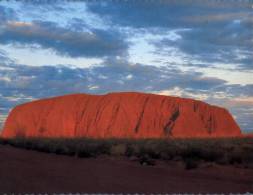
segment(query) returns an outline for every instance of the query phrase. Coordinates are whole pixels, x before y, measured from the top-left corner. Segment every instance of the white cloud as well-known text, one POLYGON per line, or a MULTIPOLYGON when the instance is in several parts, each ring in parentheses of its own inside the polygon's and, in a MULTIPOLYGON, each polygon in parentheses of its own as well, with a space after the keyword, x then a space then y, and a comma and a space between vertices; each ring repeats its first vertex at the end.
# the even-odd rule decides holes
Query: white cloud
POLYGON ((97 85, 90 85, 88 86, 89 90, 94 90, 99 89, 99 86, 97 85))
POLYGON ((187 91, 179 87, 174 87, 174 88, 166 90, 156 91, 151 92, 153 93, 162 95, 173 96, 180 97, 191 98, 199 100, 203 100, 202 101, 207 99, 208 97, 209 96, 205 93, 193 92, 195 93, 187 91))
POLYGON ((104 74, 100 74, 99 73, 98 78, 103 79, 108 79, 108 76, 102 75, 104 74))
POLYGON ((126 77, 127 80, 131 80, 133 77, 133 75, 132 74, 128 74, 126 77))
POLYGON ((0 114, 0 132, 3 127, 4 123, 8 116, 8 114, 0 114))
POLYGON ((11 82, 12 81, 10 77, 6 76, 1 76, 0 79, 0 81, 11 82))
POLYGON ((182 89, 178 87, 175 87, 172 89, 158 91, 154 91, 153 93, 161 95, 173 96, 182 97, 183 93, 183 89, 182 89))
POLYGON ((174 87, 174 88, 166 90, 156 91, 152 93, 154 93, 162 95, 174 96, 179 97, 191 98, 199 100, 205 100, 210 96, 205 92, 206 93, 202 92, 203 93, 199 92, 190 92, 186 90, 179 87, 174 87))
POLYGON ((3 66, 0 65, 0 71, 14 71, 15 69, 11 67, 3 66))
MULTIPOLYGON (((227 70, 222 68, 222 66, 221 64, 220 68, 199 68, 200 71, 204 73, 204 75, 212 77, 220 78, 225 80, 229 83, 227 84, 243 84, 241 85, 249 84, 253 84, 253 71, 243 71, 227 69, 227 70)), ((233 65, 229 66, 232 67, 232 66, 233 65)))
POLYGON ((182 38, 179 32, 184 31, 188 31, 192 29, 169 29, 165 31, 167 32, 157 32, 156 28, 155 30, 154 28, 152 33, 152 30, 148 32, 147 31, 143 32, 143 29, 142 29, 138 31, 131 29, 128 28, 129 37, 128 40, 131 44, 130 43, 129 54, 129 60, 134 63, 139 63, 149 65, 153 65, 160 66, 164 65, 164 62, 169 62, 179 64, 184 64, 184 60, 183 53, 178 50, 178 48, 172 47, 168 47, 167 46, 166 51, 161 51, 157 52, 157 48, 154 46, 153 42, 157 42, 165 39, 169 40, 174 41, 178 40, 182 38))
MULTIPOLYGON (((69 64, 75 64, 71 66, 73 66, 83 68, 93 66, 94 64, 98 64, 102 62, 104 60, 97 58, 85 58, 83 57, 75 58, 64 56, 60 56, 55 53, 52 49, 48 49, 36 48, 36 49, 25 47, 17 47, 14 45, 1 45, 0 43, 0 49, 2 49, 6 51, 8 55, 11 59, 14 59, 17 64, 22 64, 32 66, 43 66, 48 65, 69 64)), ((1 71, 1 66, 0 69, 1 71)))
POLYGON ((22 94, 18 94, 11 96, 4 96, 3 98, 7 100, 8 101, 12 102, 25 101, 30 101, 35 100, 37 99, 31 96, 28 96, 21 93, 22 94))
POLYGON ((11 8, 16 12, 19 18, 23 23, 27 23, 31 22, 35 20, 44 20, 57 23, 60 26, 65 27, 69 25, 73 18, 81 19, 89 26, 94 28, 103 29, 108 29, 109 27, 104 19, 89 11, 85 2, 76 2, 72 3, 68 2, 62 2, 55 7, 51 4, 44 4, 43 6, 39 6, 35 3, 31 3, 27 2, 24 3, 19 1, 15 2, 0 1, 0 5, 2 5, 6 7, 11 8))

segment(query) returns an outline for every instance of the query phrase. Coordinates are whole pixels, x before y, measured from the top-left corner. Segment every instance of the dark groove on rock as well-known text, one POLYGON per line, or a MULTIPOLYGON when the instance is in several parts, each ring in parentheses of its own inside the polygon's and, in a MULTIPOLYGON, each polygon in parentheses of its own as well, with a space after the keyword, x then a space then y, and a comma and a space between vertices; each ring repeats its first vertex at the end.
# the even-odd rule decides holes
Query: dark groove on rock
POLYGON ((137 133, 138 131, 143 117, 147 102, 148 102, 149 98, 150 97, 146 97, 144 101, 143 108, 141 112, 139 118, 138 116, 138 121, 135 128, 134 127, 134 132, 137 133))
POLYGON ((170 135, 171 137, 172 133, 172 129, 174 128, 175 122, 179 116, 180 114, 179 108, 176 108, 176 109, 173 113, 168 122, 165 126, 164 129, 164 134, 166 135, 170 135))

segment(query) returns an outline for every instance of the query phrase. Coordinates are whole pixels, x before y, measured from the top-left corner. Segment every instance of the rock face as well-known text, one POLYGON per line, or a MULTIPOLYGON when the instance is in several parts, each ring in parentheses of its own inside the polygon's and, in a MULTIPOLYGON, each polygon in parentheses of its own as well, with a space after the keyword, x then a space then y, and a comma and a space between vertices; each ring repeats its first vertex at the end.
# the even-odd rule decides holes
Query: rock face
POLYGON ((98 95, 76 94, 39 100, 19 105, 12 110, 7 119, 3 130, 2 137, 9 137, 21 136, 32 137, 81 137, 104 138, 155 138, 178 137, 216 137, 237 136, 241 135, 240 129, 227 110, 216 106, 212 106, 203 102, 190 99, 149 94, 129 92, 113 93, 103 95, 98 95))

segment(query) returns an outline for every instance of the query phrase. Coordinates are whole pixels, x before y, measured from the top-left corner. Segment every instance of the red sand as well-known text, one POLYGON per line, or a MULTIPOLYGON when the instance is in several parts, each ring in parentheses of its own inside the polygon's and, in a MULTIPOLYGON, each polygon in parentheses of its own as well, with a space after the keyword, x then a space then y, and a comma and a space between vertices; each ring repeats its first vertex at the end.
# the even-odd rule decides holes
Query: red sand
POLYGON ((74 157, 62 156, 37 152, 14 148, 10 146, 0 146, 0 154, 1 158, 0 165, 0 193, 10 192, 21 193, 41 193, 66 192, 111 193, 177 193, 181 192, 196 193, 230 193, 228 192, 238 193, 253 192, 253 169, 247 169, 237 168, 230 166, 220 166, 216 165, 209 167, 204 167, 191 170, 186 170, 181 166, 176 163, 167 164, 158 160, 157 166, 143 166, 136 162, 131 161, 125 158, 121 158, 113 159, 109 157, 99 157, 96 159, 81 159, 74 157))
POLYGON ((127 92, 123 93, 113 93, 105 95, 96 95, 76 94, 46 99, 32 102, 17 106, 13 109, 8 117, 4 127, 2 137, 28 136, 55 137, 81 137, 104 138, 116 137, 117 138, 154 138, 177 137, 228 137, 241 135, 240 129, 228 111, 223 108, 212 106, 203 102, 190 99, 140 93, 127 92))

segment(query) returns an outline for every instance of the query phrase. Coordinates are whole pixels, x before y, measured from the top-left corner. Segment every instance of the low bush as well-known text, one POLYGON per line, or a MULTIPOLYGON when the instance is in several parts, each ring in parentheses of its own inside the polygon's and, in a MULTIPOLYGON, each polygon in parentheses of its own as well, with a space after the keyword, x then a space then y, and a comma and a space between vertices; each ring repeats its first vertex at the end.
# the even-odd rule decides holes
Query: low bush
POLYGON ((11 139, 0 139, 0 144, 8 144, 17 147, 44 152, 62 155, 76 156, 82 158, 88 158, 102 155, 125 156, 130 158, 135 157, 139 160, 141 164, 152 164, 155 159, 168 160, 177 160, 185 162, 186 169, 190 169, 196 167, 199 161, 214 162, 221 164, 244 164, 248 167, 252 167, 253 161, 253 140, 249 138, 237 138, 203 139, 141 139, 137 140, 131 139, 100 139, 78 138, 69 139, 61 138, 30 138, 18 137, 11 139))
POLYGON ((147 166, 154 166, 155 164, 155 160, 149 157, 148 155, 143 155, 145 156, 141 156, 139 159, 139 163, 142 165, 147 166))
POLYGON ((111 147, 110 154, 116 156, 124 156, 126 154, 126 150, 127 148, 126 144, 117 144, 119 145, 114 145, 111 147))
POLYGON ((185 158, 184 161, 185 165, 185 169, 189 170, 190 169, 194 169, 198 167, 199 165, 199 161, 195 158, 185 158))
POLYGON ((1 145, 5 145, 8 144, 8 140, 3 138, 0 138, 0 143, 1 145))

